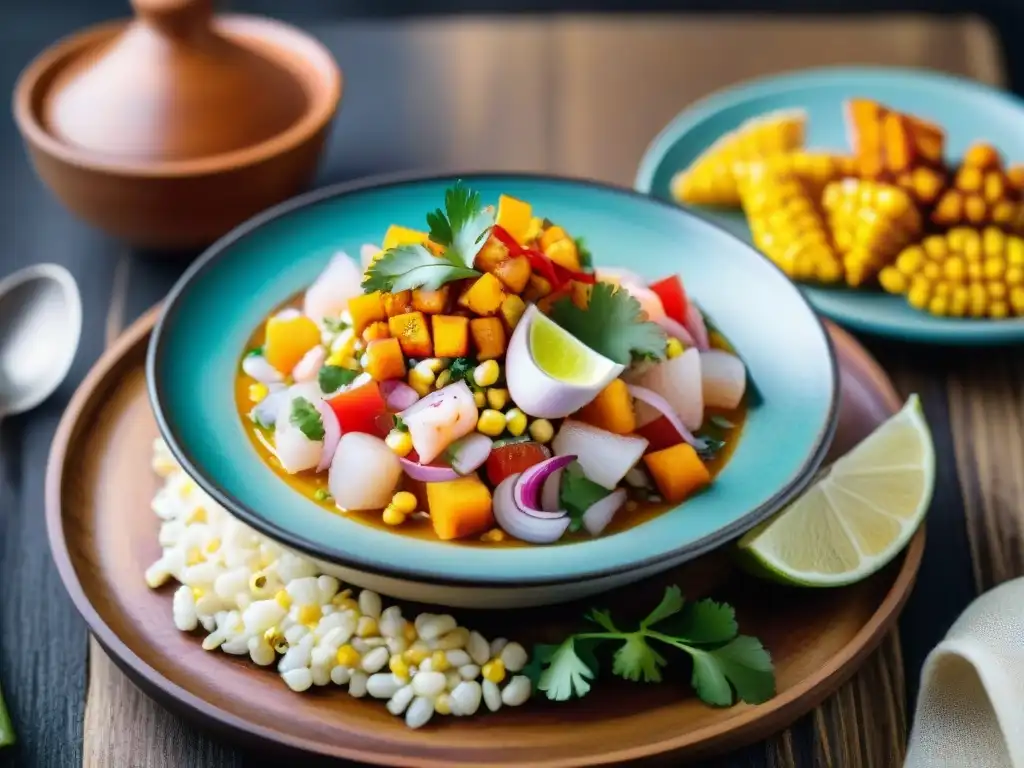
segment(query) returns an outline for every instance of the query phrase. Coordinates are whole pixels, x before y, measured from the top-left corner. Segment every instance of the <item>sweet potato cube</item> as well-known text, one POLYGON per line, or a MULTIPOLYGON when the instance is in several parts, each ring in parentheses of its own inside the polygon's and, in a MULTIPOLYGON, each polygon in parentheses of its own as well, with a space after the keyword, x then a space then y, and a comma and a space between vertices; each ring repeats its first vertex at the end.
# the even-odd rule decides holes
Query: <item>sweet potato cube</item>
POLYGON ((437 314, 443 312, 447 304, 449 293, 447 286, 442 286, 439 290, 431 291, 417 289, 412 291, 412 309, 418 311, 428 314, 437 314))
POLYGON ((485 484, 475 476, 468 476, 449 481, 426 484, 426 493, 430 516, 436 534, 440 540, 452 540, 482 533, 494 526, 494 520, 491 493, 485 484))
POLYGON ((409 289, 395 293, 383 293, 382 297, 385 313, 388 318, 413 311, 412 298, 412 293, 409 289))
POLYGON ((527 289, 524 293, 524 297, 527 301, 536 303, 540 299, 552 292, 552 285, 548 280, 540 275, 534 273, 529 277, 527 289))
POLYGON ((433 353, 430 331, 423 313, 415 311, 394 316, 388 320, 391 335, 397 339, 403 352, 407 357, 420 358, 432 357, 433 353))
POLYGON ((387 338, 390 336, 389 323, 382 321, 376 321, 367 325, 362 334, 362 338, 365 342, 369 342, 375 340, 387 338))
POLYGON ((579 272, 581 267, 579 260, 577 248, 575 242, 569 239, 562 239, 545 248, 545 253, 552 261, 568 270, 579 272))
POLYGON ((501 319, 494 317, 470 319, 470 332, 473 338, 474 344, 478 352, 477 356, 480 361, 499 357, 504 354, 507 343, 506 333, 501 319))
POLYGON ((469 319, 465 317, 446 315, 433 315, 431 319, 432 323, 434 347, 434 354, 439 357, 466 357, 469 353, 469 319))
POLYGON ((372 293, 356 296, 349 300, 348 308, 352 318, 352 323, 356 333, 361 333, 370 323, 387 319, 381 293, 377 291, 372 293))
POLYGON ((593 286, 585 283, 573 280, 570 284, 571 288, 570 296, 573 303, 580 309, 585 310, 588 308, 593 286))
POLYGON ((383 250, 387 250, 407 245, 417 245, 426 244, 428 237, 428 233, 396 225, 391 225, 385 234, 382 245, 383 250))
POLYGON ((510 292, 518 294, 526 288, 531 272, 530 260, 525 256, 518 256, 502 261, 492 271, 510 292))
POLYGON ((519 296, 513 294, 506 297, 501 306, 501 315, 510 333, 515 329, 526 310, 526 302, 519 296))
POLYGON ((509 252, 507 247, 500 241, 493 237, 490 237, 477 254, 474 260, 474 267, 483 272, 492 272, 501 263, 509 257, 509 252))
POLYGON ((900 114, 891 112, 885 115, 882 126, 884 151, 889 170, 900 172, 908 169, 914 163, 913 148, 908 124, 900 114))
POLYGON ((529 231, 532 218, 532 209, 530 204, 506 195, 500 195, 497 209, 496 224, 506 230, 519 244, 524 244, 529 231))
POLYGON ((460 297, 458 302, 461 306, 465 307, 477 315, 484 316, 492 315, 498 311, 505 296, 501 281, 491 273, 486 273, 476 279, 460 297))
POLYGON ((308 351, 320 343, 320 330, 314 321, 303 315, 286 319, 272 317, 267 321, 265 332, 264 355, 266 359, 275 369, 284 374, 288 375, 308 351))
POLYGON ((406 374, 406 364, 399 341, 395 338, 373 340, 368 343, 366 351, 367 363, 364 369, 374 380, 379 381, 404 378, 406 374))
POLYGON ((581 409, 578 418, 582 421, 615 434, 626 435, 634 433, 637 427, 632 398, 623 379, 615 379, 600 392, 595 399, 581 409))
POLYGON ((545 230, 541 236, 540 245, 545 250, 555 243, 568 238, 567 234, 563 228, 558 226, 551 226, 545 230))
POLYGON ((710 483, 711 479, 710 473, 699 457, 694 448, 686 443, 680 443, 671 447, 646 454, 643 459, 662 496, 670 503, 678 503, 710 483))

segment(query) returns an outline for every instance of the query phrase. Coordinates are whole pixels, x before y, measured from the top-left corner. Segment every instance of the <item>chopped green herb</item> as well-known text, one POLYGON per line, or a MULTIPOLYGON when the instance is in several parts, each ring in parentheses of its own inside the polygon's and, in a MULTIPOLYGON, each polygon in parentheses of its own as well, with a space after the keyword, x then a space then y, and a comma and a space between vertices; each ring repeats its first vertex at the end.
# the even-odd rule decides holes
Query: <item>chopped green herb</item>
POLYGON ((531 664, 523 671, 534 681, 535 689, 544 692, 549 700, 562 701, 587 695, 598 670, 593 651, 596 646, 610 642, 617 643, 612 662, 612 673, 627 680, 660 683, 663 669, 671 662, 651 642, 681 651, 692 660, 691 684, 701 701, 714 706, 730 706, 738 699, 750 703, 762 703, 775 694, 775 678, 770 656, 756 638, 739 635, 734 611, 730 606, 709 600, 686 603, 678 586, 667 587, 660 603, 634 630, 624 632, 614 623, 608 611, 594 609, 585 617, 603 630, 570 635, 560 646, 540 645, 534 648, 531 664))
POLYGON ((477 365, 476 361, 471 358, 465 357, 460 357, 453 360, 448 368, 450 375, 450 383, 455 383, 461 380, 467 382, 471 388, 479 388, 474 379, 473 373, 477 365))
POLYGON ((659 359, 665 355, 666 337, 664 331, 655 323, 644 320, 640 303, 627 292, 607 283, 598 282, 593 287, 589 304, 586 309, 581 309, 566 297, 554 303, 550 315, 555 322, 593 350, 622 365, 629 365, 635 355, 659 359))
POLYGON ((318 488, 314 493, 314 500, 321 502, 325 502, 331 498, 331 494, 326 489, 322 488, 318 488))
POLYGON ((709 435, 698 435, 698 437, 704 441, 705 447, 697 451, 700 458, 706 462, 712 460, 726 446, 726 441, 709 435))
POLYGON ((273 431, 275 428, 275 424, 263 421, 260 417, 261 413, 260 409, 254 409, 250 414, 251 420, 259 427, 267 431, 273 431))
POLYGON ((567 466, 562 475, 562 481, 559 499, 560 503, 568 512, 571 520, 569 530, 574 532, 582 529, 582 519, 584 514, 590 506, 611 494, 609 490, 586 478, 577 461, 567 466))
POLYGON ((297 397, 291 403, 290 423, 297 428, 311 441, 319 441, 323 440, 325 433, 321 415, 310 401, 303 397, 297 397))
POLYGON ((710 417, 710 422, 721 429, 726 430, 733 429, 736 425, 721 415, 715 414, 710 417))
POLYGON ((591 272, 593 269, 593 258, 592 253, 586 245, 583 237, 577 237, 575 241, 579 263, 581 268, 584 272, 591 272))
POLYGON ((454 186, 445 191, 445 210, 438 209, 427 215, 430 240, 446 248, 446 253, 458 257, 459 261, 454 263, 469 264, 476 253, 479 245, 487 237, 494 222, 493 215, 484 209, 479 193, 463 186, 461 181, 457 181, 454 186))
POLYGON ((246 357, 263 356, 264 350, 262 346, 249 349, 246 353, 246 357))
POLYGON ((357 372, 343 367, 331 365, 325 365, 320 370, 318 376, 318 381, 320 389, 323 393, 328 394, 336 392, 344 386, 348 385, 358 376, 357 372))
POLYGON ((396 414, 393 417, 393 429, 399 432, 408 432, 408 427, 404 422, 401 417, 396 414))
POLYGON ((338 334, 352 326, 339 318, 331 318, 325 317, 323 320, 323 326, 329 333, 338 334))
POLYGON ((415 289, 436 290, 446 283, 465 278, 478 277, 481 273, 469 267, 452 248, 438 258, 423 245, 407 245, 385 251, 367 270, 362 286, 364 292, 371 293, 375 291, 396 292, 415 289))

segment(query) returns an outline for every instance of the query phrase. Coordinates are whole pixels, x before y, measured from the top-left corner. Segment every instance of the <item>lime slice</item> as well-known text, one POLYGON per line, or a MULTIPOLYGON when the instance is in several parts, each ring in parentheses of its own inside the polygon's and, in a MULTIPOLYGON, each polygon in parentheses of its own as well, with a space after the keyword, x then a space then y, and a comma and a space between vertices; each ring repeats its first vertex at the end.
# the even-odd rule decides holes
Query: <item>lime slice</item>
POLYGON ((743 536, 738 544, 740 562, 752 572, 785 583, 807 586, 837 586, 856 582, 879 570, 903 549, 923 519, 930 504, 934 485, 935 459, 931 436, 917 396, 911 395, 904 407, 831 467, 829 471, 783 511, 743 536))
POLYGON ((575 385, 586 386, 605 379, 615 367, 615 363, 591 349, 538 310, 531 319, 529 342, 530 352, 538 367, 545 373, 557 380, 575 385))

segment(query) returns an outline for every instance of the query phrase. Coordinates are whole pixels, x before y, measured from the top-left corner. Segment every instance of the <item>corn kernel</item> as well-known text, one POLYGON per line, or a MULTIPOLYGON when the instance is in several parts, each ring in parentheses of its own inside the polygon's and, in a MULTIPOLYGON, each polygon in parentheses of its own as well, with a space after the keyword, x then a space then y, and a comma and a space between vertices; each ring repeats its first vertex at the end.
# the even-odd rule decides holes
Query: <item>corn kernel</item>
POLYGON ((409 680, 409 665, 401 655, 395 654, 390 659, 389 664, 389 668, 392 673, 403 680, 409 680))
POLYGON ((248 391, 248 395, 251 402, 258 403, 265 399, 269 393, 269 388, 265 384, 257 382, 249 386, 248 391))
POLYGON ((284 589, 280 589, 274 594, 274 599, 283 609, 288 610, 292 604, 292 599, 288 592, 284 589))
POLYGON ((405 457, 412 451, 412 442, 410 434, 406 431, 401 431, 396 429, 392 429, 387 436, 385 440, 386 445, 399 457, 405 457))
POLYGON ((517 437, 521 435, 526 431, 527 425, 527 416, 519 408, 514 408, 505 413, 506 427, 511 434, 517 437))
POLYGON ((450 715, 452 711, 451 706, 451 696, 447 693, 441 693, 434 699, 434 709, 437 714, 444 715, 450 715))
POLYGON ((984 275, 984 266, 982 262, 978 261, 974 261, 967 264, 966 274, 968 279, 972 281, 977 281, 982 279, 984 275))
POLYGON ((961 285, 954 288, 950 296, 949 303, 949 315, 956 317, 962 317, 966 314, 969 299, 967 288, 961 285))
POLYGON ((919 282, 912 285, 907 293, 907 300, 913 308, 924 309, 927 305, 930 299, 931 294, 930 287, 927 283, 919 282))
POLYGON ((419 665, 426 659, 429 654, 429 651, 419 648, 410 648, 403 652, 402 657, 407 664, 414 665, 419 665))
POLYGON ((497 437, 505 430, 506 424, 506 416, 499 411, 491 409, 486 409, 480 413, 477 424, 477 431, 492 437, 497 437))
POLYGON ((896 267, 900 272, 909 277, 917 273, 925 261, 925 254, 923 250, 920 246, 912 246, 903 250, 897 258, 895 263, 896 267))
POLYGON ((666 346, 666 358, 671 359, 681 356, 684 350, 682 343, 678 339, 673 337, 668 339, 666 346))
POLYGON ((1016 236, 1007 237, 1006 254, 1007 261, 1010 265, 1019 266, 1024 266, 1024 239, 1016 236))
POLYGON ((205 549, 206 553, 211 554, 215 553, 220 549, 221 545, 221 538, 213 538, 206 544, 205 549))
POLYGON ((963 161, 965 165, 971 166, 980 170, 987 170, 1000 167, 1000 158, 996 149, 990 144, 983 142, 976 142, 967 149, 964 155, 963 161))
POLYGON ((488 406, 492 409, 500 411, 508 404, 509 398, 508 390, 503 388, 495 388, 493 387, 486 390, 486 401, 488 406))
POLYGON ((197 565, 205 561, 205 556, 198 547, 193 547, 187 552, 186 563, 189 566, 197 565))
POLYGON ((933 315, 943 316, 948 313, 949 301, 949 296, 933 296, 929 302, 928 309, 933 315))
POLYGON ((406 515, 397 509, 392 504, 388 504, 384 509, 382 513, 382 520, 386 525, 393 526, 397 526, 403 524, 406 519, 406 515))
POLYGON ((505 532, 499 528, 494 528, 481 535, 480 540, 484 542, 500 542, 505 540, 506 536, 505 532))
POLYGON ((408 376, 408 384, 422 397, 429 393, 433 388, 436 377, 434 373, 428 368, 417 365, 410 370, 408 376))
POLYGON ((441 389, 451 383, 451 371, 446 369, 440 372, 435 379, 435 389, 441 389))
POLYGON ((963 236, 962 251, 965 258, 969 261, 980 259, 982 252, 982 243, 980 234, 976 230, 970 229, 966 229, 963 236))
POLYGON ((326 359, 324 364, 327 366, 344 367, 343 362, 350 356, 343 351, 332 352, 326 359))
POLYGON ((393 495, 391 502, 392 506, 402 513, 408 515, 415 511, 418 504, 416 496, 408 491, 399 491, 393 495))
POLYGON ((504 664, 500 659, 493 659, 482 666, 482 676, 491 682, 497 684, 501 683, 505 679, 506 672, 504 664))
POLYGON ((1016 314, 1024 314, 1024 288, 1020 287, 1014 287, 1010 293, 1010 303, 1013 309, 1016 314))
POLYGON ((417 364, 417 367, 422 367, 423 370, 427 370, 436 375, 440 373, 445 367, 444 361, 439 358, 428 358, 421 361, 417 364))
POLYGON ((989 307, 989 316, 995 319, 1001 319, 1006 318, 1009 314, 1009 307, 1006 301, 1000 300, 992 302, 989 307))
POLYGON ((1004 232, 996 227, 987 227, 982 234, 982 250, 984 255, 990 257, 1002 256, 1004 254, 1006 245, 1006 236, 1004 232))
POLYGON ((955 179, 955 184, 956 188, 965 192, 976 192, 982 189, 983 175, 980 168, 965 165, 958 172, 955 179))
POLYGON ((925 238, 921 244, 928 257, 938 260, 945 258, 948 254, 948 244, 944 237, 938 235, 934 235, 925 238))
POLYGON ((411 644, 417 640, 418 634, 413 623, 406 623, 406 624, 403 630, 403 636, 406 641, 411 644))
POLYGON ((1005 281, 1008 286, 1015 286, 1024 285, 1024 268, 1017 266, 1011 266, 1007 268, 1005 275, 1005 281))
POLYGON ((985 175, 983 186, 983 193, 984 199, 990 203, 995 203, 1002 200, 1006 193, 1006 183, 1001 172, 997 171, 992 171, 985 175))
POLYGON ((943 264, 943 271, 946 278, 956 282, 962 281, 966 273, 966 267, 963 259, 958 256, 951 256, 943 264))
POLYGON ((930 281, 938 280, 942 275, 942 268, 938 262, 930 261, 924 264, 921 270, 921 274, 930 281))
POLYGON ((477 408, 480 409, 484 408, 486 405, 486 397, 484 391, 480 390, 474 390, 473 393, 474 402, 477 408))
POLYGON ((444 651, 438 650, 432 653, 430 658, 431 662, 431 671, 443 672, 449 669, 450 665, 444 651))
POLYGON ((363 638, 371 637, 379 635, 378 622, 373 618, 365 615, 360 618, 356 633, 357 636, 363 638))
POLYGON ((193 598, 197 601, 204 596, 205 592, 206 591, 199 587, 194 587, 192 590, 193 598))
POLYGON ((545 419, 536 419, 529 425, 529 435, 536 441, 543 444, 547 443, 553 438, 554 434, 553 426, 549 420, 545 419))
POLYGON ((886 292, 896 294, 903 294, 907 289, 908 285, 908 281, 906 276, 894 267, 888 266, 879 271, 879 281, 882 287, 886 292))
POLYGON ((345 644, 340 647, 336 654, 336 658, 337 664, 351 668, 356 667, 359 663, 361 658, 359 653, 351 644, 345 644))
POLYGON ((983 198, 977 195, 971 195, 966 198, 964 202, 964 213, 968 221, 974 224, 982 224, 985 220, 987 211, 987 207, 983 198))
POLYGON ((984 275, 988 280, 994 280, 1003 277, 1006 268, 1006 264, 1004 260, 997 257, 985 259, 983 263, 984 275))
POLYGON ((205 507, 200 506, 193 509, 186 519, 186 523, 203 523, 207 522, 207 513, 205 507))
POLYGON ((474 369, 473 377, 476 384, 481 387, 488 387, 494 385, 497 381, 500 374, 500 369, 497 361, 491 359, 480 364, 474 369))
POLYGON ((322 613, 320 606, 315 604, 306 604, 299 608, 297 619, 299 623, 307 625, 314 625, 320 620, 322 613))
POLYGON ((1007 225, 1014 219, 1017 212, 1017 208, 1013 202, 1008 200, 1000 200, 994 204, 991 214, 991 219, 993 223, 1001 225, 1007 225))

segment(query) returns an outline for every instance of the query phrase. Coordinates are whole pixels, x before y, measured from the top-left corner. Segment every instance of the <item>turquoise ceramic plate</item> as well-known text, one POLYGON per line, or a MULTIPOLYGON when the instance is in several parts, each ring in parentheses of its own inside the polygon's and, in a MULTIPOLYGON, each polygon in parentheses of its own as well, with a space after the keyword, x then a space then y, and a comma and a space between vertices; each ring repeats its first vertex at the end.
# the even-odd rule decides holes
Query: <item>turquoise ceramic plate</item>
MULTIPOLYGON (((669 182, 674 173, 686 166, 718 137, 753 116, 780 108, 801 107, 809 116, 808 147, 848 151, 841 105, 845 99, 855 96, 871 98, 936 122, 946 130, 948 159, 954 162, 972 142, 981 139, 992 142, 1013 160, 1024 161, 1024 103, 1009 95, 973 82, 926 71, 880 68, 840 68, 807 71, 748 82, 715 94, 682 111, 657 137, 644 155, 635 182, 636 189, 670 202, 669 182)), ((820 312, 853 329, 913 341, 952 344, 1004 344, 1024 341, 1024 318, 995 321, 936 317, 910 308, 902 298, 878 292, 803 287, 806 296, 820 312)), ((742 214, 701 209, 702 214, 748 242, 750 236, 742 214)))
POLYGON ((427 212, 438 206, 454 178, 372 181, 314 192, 273 209, 235 230, 205 253, 173 288, 152 338, 147 365, 150 394, 162 434, 189 474, 226 509, 266 534, 319 559, 377 573, 441 583, 511 585, 560 583, 624 572, 699 554, 751 528, 803 488, 822 460, 835 427, 838 381, 830 340, 814 312, 783 274, 743 243, 693 215, 634 192, 581 181, 522 175, 469 175, 462 179, 493 203, 502 191, 533 203, 533 208, 587 239, 599 264, 625 266, 649 278, 680 272, 688 289, 744 358, 759 395, 731 460, 711 488, 674 510, 624 533, 566 546, 492 549, 418 540, 376 529, 328 512, 294 491, 261 462, 245 433, 233 402, 232 384, 247 338, 273 308, 311 283, 338 248, 356 255, 362 243, 379 242, 389 224, 421 225, 427 212))

